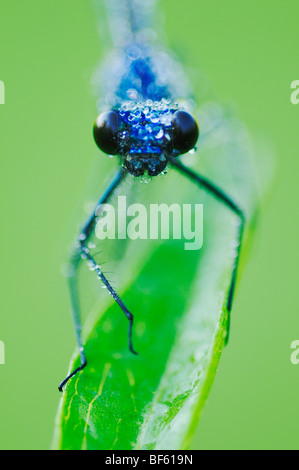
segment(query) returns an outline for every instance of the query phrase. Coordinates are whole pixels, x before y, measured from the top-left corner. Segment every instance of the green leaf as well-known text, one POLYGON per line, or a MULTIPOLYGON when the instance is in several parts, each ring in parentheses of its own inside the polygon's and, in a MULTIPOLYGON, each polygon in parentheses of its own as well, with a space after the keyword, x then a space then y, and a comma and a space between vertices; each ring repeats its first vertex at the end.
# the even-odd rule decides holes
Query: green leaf
MULTIPOLYGON (((224 344, 227 323, 226 300, 231 277, 233 258, 232 247, 237 234, 236 217, 223 205, 172 170, 165 177, 157 178, 147 185, 132 181, 122 189, 122 194, 134 194, 138 202, 151 203, 155 202, 204 203, 204 244, 200 251, 185 251, 181 240, 159 241, 113 242, 116 251, 113 278, 126 304, 135 315, 134 334, 134 346, 140 354, 135 357, 127 350, 127 320, 106 292, 102 293, 90 321, 86 342, 86 354, 90 365, 69 382, 62 398, 57 419, 54 447, 61 449, 184 449, 188 447, 213 380, 224 344)), ((256 209, 254 173, 250 157, 250 146, 246 132, 238 121, 221 113, 220 109, 208 104, 200 110, 199 120, 202 124, 204 137, 196 155, 187 155, 184 159, 226 191, 245 209, 249 223, 256 209), (219 125, 209 134, 209 128, 215 121, 215 112, 219 125)), ((69 369, 79 365, 77 354, 69 369)), ((113 253, 113 246, 108 244, 107 254, 113 253)))

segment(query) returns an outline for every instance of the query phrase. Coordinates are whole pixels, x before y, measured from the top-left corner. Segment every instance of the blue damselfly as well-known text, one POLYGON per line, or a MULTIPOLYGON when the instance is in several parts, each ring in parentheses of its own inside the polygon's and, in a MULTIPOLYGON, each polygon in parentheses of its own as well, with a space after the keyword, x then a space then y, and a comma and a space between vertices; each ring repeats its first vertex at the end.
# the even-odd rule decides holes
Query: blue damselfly
MULTIPOLYGON (((119 157, 119 171, 99 201, 81 231, 72 256, 70 273, 68 277, 76 335, 80 353, 81 364, 59 386, 60 392, 71 378, 86 367, 87 363, 82 339, 77 280, 77 272, 80 265, 85 260, 106 288, 127 318, 129 323, 129 349, 135 354, 132 341, 133 314, 108 280, 100 265, 96 261, 89 244, 96 226, 97 219, 100 215, 100 208, 107 204, 126 178, 148 179, 165 173, 168 169, 178 172, 195 186, 204 190, 232 212, 236 220, 235 228, 236 236, 234 243, 235 249, 231 269, 231 279, 226 300, 229 317, 232 306, 241 247, 245 224, 244 212, 234 198, 221 189, 208 178, 202 175, 181 161, 181 156, 193 152, 199 138, 199 127, 205 127, 201 140, 205 142, 217 127, 223 117, 216 106, 208 104, 205 111, 199 114, 199 125, 193 116, 192 101, 187 82, 177 62, 155 42, 151 20, 155 1, 150 0, 106 0, 115 47, 115 51, 107 60, 97 76, 102 88, 102 97, 99 101, 99 115, 94 126, 94 136, 96 144, 105 153, 119 157)), ((221 133, 217 138, 225 140, 225 134, 221 133)))

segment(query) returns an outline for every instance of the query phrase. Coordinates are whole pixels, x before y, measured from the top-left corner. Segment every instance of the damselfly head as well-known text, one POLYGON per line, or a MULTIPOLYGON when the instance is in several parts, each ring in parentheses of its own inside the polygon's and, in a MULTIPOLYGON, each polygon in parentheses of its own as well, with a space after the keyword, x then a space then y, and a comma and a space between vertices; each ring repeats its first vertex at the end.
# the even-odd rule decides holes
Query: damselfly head
POLYGON ((188 152, 194 148, 199 136, 199 130, 197 122, 189 113, 167 103, 163 102, 153 103, 146 102, 137 104, 126 103, 120 108, 103 113, 97 118, 94 128, 94 138, 99 148, 105 153, 112 155, 119 155, 122 159, 123 166, 134 176, 142 176, 146 172, 150 176, 156 176, 164 171, 168 163, 169 157, 178 156, 188 152))

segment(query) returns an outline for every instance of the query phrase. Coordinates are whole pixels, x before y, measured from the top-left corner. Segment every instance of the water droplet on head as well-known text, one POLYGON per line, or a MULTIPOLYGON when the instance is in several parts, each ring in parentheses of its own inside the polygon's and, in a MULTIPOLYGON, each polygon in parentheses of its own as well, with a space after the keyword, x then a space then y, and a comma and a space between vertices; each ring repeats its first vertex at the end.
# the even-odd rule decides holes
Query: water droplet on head
POLYGON ((160 128, 154 135, 155 138, 159 140, 159 139, 163 139, 164 135, 164 132, 162 128, 160 128))

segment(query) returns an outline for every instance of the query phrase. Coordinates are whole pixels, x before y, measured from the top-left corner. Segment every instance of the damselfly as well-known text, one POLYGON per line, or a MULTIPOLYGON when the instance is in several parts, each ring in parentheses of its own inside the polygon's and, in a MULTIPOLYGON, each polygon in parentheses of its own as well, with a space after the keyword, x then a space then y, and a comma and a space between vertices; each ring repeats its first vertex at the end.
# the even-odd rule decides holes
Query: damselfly
MULTIPOLYGON (((94 127, 94 139, 100 150, 109 155, 118 156, 120 164, 118 173, 100 199, 95 209, 85 224, 79 236, 72 256, 69 283, 77 342, 79 347, 81 363, 59 386, 60 392, 70 379, 85 368, 87 364, 82 338, 77 286, 77 272, 80 264, 86 261, 106 288, 127 318, 129 323, 129 349, 136 355, 132 342, 133 314, 114 289, 92 254, 88 243, 94 231, 100 208, 107 203, 129 174, 136 178, 155 177, 169 168, 173 171, 177 171, 193 184, 206 191, 235 214, 236 220, 236 251, 231 272, 231 279, 227 299, 227 310, 229 316, 232 308, 239 258, 245 223, 244 212, 235 201, 211 181, 196 172, 181 162, 180 156, 193 150, 199 138, 199 127, 196 120, 190 113, 188 103, 182 100, 185 94, 179 72, 175 72, 168 55, 152 44, 150 24, 151 12, 154 2, 150 0, 107 0, 106 4, 112 20, 113 33, 117 48, 116 58, 110 61, 105 68, 110 71, 110 77, 106 78, 105 107, 96 120, 94 127)), ((161 180, 160 184, 165 184, 165 180, 161 180)))

